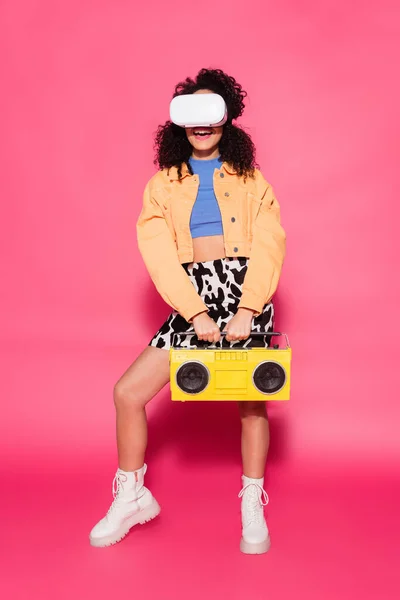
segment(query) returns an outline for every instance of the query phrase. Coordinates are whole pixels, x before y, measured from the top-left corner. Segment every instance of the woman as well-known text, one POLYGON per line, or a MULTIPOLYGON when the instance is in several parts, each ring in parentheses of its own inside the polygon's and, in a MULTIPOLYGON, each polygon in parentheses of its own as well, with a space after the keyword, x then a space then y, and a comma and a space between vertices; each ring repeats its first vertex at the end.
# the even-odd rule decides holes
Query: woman
MULTIPOLYGON (((174 310, 144 350, 116 384, 114 392, 119 466, 113 484, 114 500, 107 514, 91 531, 90 540, 94 546, 106 546, 121 540, 134 525, 151 520, 161 512, 158 503, 144 484, 147 436, 146 405, 169 380, 169 349, 173 332, 188 331, 193 333, 177 341, 182 346, 212 343, 225 346, 262 343, 268 343, 268 338, 263 336, 251 340, 251 331, 268 332, 273 330, 273 295, 277 288, 285 253, 285 233, 280 224, 280 209, 271 187, 256 167, 254 146, 249 136, 231 122, 243 114, 245 93, 237 82, 220 70, 201 69, 195 80, 188 78, 176 86, 174 95, 209 93, 219 94, 226 102, 228 119, 223 126, 182 128, 170 122, 159 127, 156 138, 156 162, 160 169, 146 185, 142 210, 137 225, 139 248, 147 268, 160 294, 174 310)), ((264 489, 264 473, 269 441, 269 431, 265 402, 241 402, 239 406, 242 428, 242 453, 243 469, 241 497, 242 527, 241 551, 251 554, 265 553, 271 544, 263 510, 269 499, 264 489)))

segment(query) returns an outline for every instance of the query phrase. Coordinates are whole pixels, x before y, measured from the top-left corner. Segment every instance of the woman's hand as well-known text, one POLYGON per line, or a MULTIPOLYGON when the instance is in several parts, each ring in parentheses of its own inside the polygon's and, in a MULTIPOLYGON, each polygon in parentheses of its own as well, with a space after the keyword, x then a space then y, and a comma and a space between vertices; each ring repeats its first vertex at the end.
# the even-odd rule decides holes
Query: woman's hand
POLYGON ((250 335, 253 316, 254 312, 250 309, 243 308, 239 308, 235 315, 231 319, 228 323, 224 331, 227 333, 226 338, 227 341, 246 340, 250 335))
POLYGON ((199 340, 207 341, 213 343, 220 341, 220 330, 218 326, 212 318, 205 312, 203 312, 196 316, 192 319, 192 323, 196 334, 199 340))

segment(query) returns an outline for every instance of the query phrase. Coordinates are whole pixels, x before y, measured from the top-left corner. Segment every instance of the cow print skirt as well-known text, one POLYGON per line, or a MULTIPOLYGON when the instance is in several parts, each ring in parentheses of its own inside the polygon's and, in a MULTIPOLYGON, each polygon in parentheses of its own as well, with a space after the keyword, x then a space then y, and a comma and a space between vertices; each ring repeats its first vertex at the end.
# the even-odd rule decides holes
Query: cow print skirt
MULTIPOLYGON (((208 314, 215 321, 222 331, 229 321, 237 311, 242 292, 242 286, 247 270, 248 259, 244 258, 226 258, 202 263, 193 263, 184 267, 196 290, 203 300, 209 310, 208 314)), ((189 323, 174 310, 149 343, 150 346, 166 349, 170 349, 173 340, 174 347, 187 348, 201 348, 209 346, 209 342, 200 341, 194 333, 193 325, 189 323), (188 332, 188 335, 174 335, 178 332, 188 332)), ((252 320, 252 332, 268 333, 273 331, 274 308, 272 301, 264 306, 263 312, 252 320)), ((264 347, 270 345, 271 336, 251 336, 247 340, 229 342, 223 337, 214 345, 218 347, 264 347)))

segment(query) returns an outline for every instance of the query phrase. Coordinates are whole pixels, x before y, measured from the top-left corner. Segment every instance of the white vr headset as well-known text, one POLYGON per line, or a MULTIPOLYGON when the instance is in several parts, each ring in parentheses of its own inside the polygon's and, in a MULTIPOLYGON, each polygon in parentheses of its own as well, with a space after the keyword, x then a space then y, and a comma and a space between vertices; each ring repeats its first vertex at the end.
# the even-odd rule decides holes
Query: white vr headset
POLYGON ((227 120, 227 109, 225 101, 219 94, 211 93, 205 93, 201 94, 191 94, 179 95, 173 98, 170 104, 170 118, 173 123, 183 128, 204 127, 215 127, 223 125, 227 120))

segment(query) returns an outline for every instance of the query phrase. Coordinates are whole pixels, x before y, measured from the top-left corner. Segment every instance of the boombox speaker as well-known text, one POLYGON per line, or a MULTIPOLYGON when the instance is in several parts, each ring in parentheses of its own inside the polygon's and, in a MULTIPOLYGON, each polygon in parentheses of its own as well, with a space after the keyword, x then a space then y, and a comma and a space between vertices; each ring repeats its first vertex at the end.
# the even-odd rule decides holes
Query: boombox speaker
POLYGON ((194 348, 184 349, 173 346, 176 336, 194 335, 193 332, 174 333, 170 355, 170 374, 171 396, 173 401, 281 401, 290 400, 290 380, 291 350, 287 335, 278 332, 260 333, 251 333, 251 337, 260 336, 269 338, 273 336, 283 336, 287 342, 285 347, 276 344, 271 347, 227 348, 217 348, 212 344, 204 348, 194 348))

